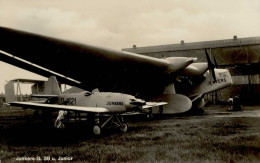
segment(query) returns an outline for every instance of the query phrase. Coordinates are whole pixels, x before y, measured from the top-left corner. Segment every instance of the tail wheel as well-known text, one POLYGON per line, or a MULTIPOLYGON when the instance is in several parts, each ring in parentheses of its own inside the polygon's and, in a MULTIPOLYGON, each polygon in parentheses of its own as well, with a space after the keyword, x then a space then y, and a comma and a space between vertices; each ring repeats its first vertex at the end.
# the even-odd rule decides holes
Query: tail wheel
POLYGON ((96 135, 100 135, 101 133, 101 127, 97 125, 96 124, 93 128, 93 133, 96 135))
POLYGON ((121 127, 121 131, 125 133, 128 131, 128 124, 124 122, 123 122, 121 127))

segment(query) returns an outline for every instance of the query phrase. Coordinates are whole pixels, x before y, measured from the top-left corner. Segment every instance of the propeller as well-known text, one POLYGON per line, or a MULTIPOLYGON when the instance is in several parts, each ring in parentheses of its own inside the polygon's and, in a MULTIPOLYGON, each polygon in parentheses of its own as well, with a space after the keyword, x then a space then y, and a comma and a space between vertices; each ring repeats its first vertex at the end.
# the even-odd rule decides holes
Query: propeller
POLYGON ((219 66, 216 60, 215 55, 214 58, 215 68, 219 68, 219 66))
POLYGON ((216 82, 216 77, 214 68, 217 68, 218 66, 217 62, 216 61, 215 56, 214 58, 215 66, 211 61, 209 55, 206 49, 205 50, 206 56, 208 64, 208 68, 210 69, 212 76, 215 82, 216 82))

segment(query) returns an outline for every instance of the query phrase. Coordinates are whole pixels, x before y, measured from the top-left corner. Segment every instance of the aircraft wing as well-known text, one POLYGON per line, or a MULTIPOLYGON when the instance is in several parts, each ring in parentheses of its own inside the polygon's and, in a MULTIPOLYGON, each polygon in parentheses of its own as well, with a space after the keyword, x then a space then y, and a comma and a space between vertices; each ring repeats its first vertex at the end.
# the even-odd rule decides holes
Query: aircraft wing
POLYGON ((48 77, 54 72, 63 75, 64 79, 70 78, 79 82, 67 81, 71 85, 75 85, 86 90, 90 90, 98 88, 102 91, 119 92, 133 94, 139 93, 146 97, 152 96, 153 93, 157 94, 162 92, 165 86, 173 81, 168 74, 181 70, 196 60, 193 58, 177 57, 164 59, 160 59, 142 55, 89 45, 35 34, 7 28, 0 27, 0 49, 4 52, 0 52, 0 60, 39 74, 48 77))
POLYGON ((40 98, 58 98, 58 95, 54 95, 42 94, 32 94, 31 97, 40 98))
POLYGON ((86 112, 95 113, 107 113, 111 112, 106 108, 100 107, 85 107, 69 105, 64 105, 50 104, 46 104, 30 102, 13 102, 9 104, 12 106, 27 108, 41 109, 57 111, 59 110, 76 111, 86 112))

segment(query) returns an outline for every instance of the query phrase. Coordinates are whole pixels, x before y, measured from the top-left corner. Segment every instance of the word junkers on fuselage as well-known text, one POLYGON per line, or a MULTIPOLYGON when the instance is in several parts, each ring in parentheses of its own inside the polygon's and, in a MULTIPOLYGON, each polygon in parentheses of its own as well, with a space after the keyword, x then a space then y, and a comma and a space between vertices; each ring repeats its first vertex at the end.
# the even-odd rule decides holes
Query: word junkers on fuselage
POLYGON ((131 95, 119 93, 107 92, 101 92, 97 91, 91 92, 86 91, 78 93, 65 94, 61 94, 58 83, 55 76, 51 76, 48 81, 45 88, 50 94, 39 94, 31 95, 31 97, 43 98, 47 98, 47 100, 41 102, 37 101, 25 102, 11 102, 10 105, 15 106, 26 108, 36 109, 40 109, 43 111, 52 111, 59 110, 59 114, 55 122, 55 128, 64 128, 65 126, 64 121, 69 111, 78 112, 78 113, 83 112, 88 113, 88 119, 92 119, 95 123, 93 129, 93 133, 97 135, 101 134, 101 130, 107 123, 111 122, 118 125, 123 132, 127 132, 128 126, 121 115, 122 113, 131 112, 147 112, 147 109, 158 106, 161 106, 167 104, 166 102, 146 102, 131 95), (104 114, 110 115, 108 119, 101 124, 100 117, 104 114))
MULTIPOLYGON (((57 75, 58 81, 65 83, 69 85, 78 87, 84 90, 92 90, 97 88, 102 92, 119 92, 131 95, 136 95, 146 101, 158 102, 163 101, 169 103, 163 107, 163 114, 183 113, 192 109, 201 108, 205 105, 203 98, 205 94, 222 89, 231 85, 232 81, 231 75, 227 69, 219 69, 217 63, 213 64, 206 49, 205 50, 207 62, 197 62, 197 59, 192 57, 178 57, 156 58, 128 52, 114 50, 91 45, 74 42, 31 33, 7 28, 0 27, 0 60, 14 65, 47 77, 53 75, 57 75)), ((106 104, 118 104, 116 105, 106 105, 109 106, 121 107, 121 101, 106 101, 106 104)), ((153 114, 159 111, 152 109, 153 114)))

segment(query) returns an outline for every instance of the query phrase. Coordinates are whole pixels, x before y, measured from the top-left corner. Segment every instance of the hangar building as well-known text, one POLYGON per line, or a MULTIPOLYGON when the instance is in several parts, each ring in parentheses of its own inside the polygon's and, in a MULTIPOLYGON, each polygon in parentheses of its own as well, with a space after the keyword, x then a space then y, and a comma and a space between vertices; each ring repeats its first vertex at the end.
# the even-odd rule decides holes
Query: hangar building
POLYGON ((2 94, 0 94, 0 109, 1 107, 5 102, 5 96, 2 92, 2 94))
POLYGON ((240 95, 241 99, 244 104, 251 104, 260 103, 259 99, 260 95, 260 37, 238 38, 234 35, 233 39, 220 40, 199 42, 190 43, 186 43, 182 41, 178 44, 160 45, 156 46, 138 47, 135 45, 131 48, 125 48, 121 50, 126 51, 159 58, 168 57, 180 56, 187 57, 197 57, 199 62, 207 62, 205 53, 205 49, 209 49, 210 53, 210 56, 213 62, 213 57, 215 57, 220 68, 228 68, 231 73, 233 81, 233 86, 207 96, 208 100, 213 102, 220 101, 224 101, 233 96, 240 95))

